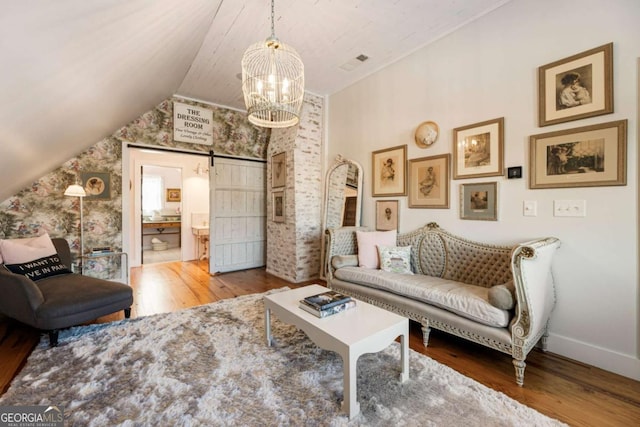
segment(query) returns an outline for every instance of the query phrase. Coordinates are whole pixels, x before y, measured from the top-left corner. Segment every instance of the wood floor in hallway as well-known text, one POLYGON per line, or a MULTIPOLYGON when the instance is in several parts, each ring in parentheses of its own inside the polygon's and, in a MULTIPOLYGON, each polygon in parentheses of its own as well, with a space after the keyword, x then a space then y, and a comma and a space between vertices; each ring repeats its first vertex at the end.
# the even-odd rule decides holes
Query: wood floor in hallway
MULTIPOLYGON (((429 347, 424 348, 419 325, 411 323, 410 347, 493 389, 501 392, 549 416, 575 426, 625 426, 638 425, 640 418, 640 382, 636 381, 554 355, 535 350, 528 356, 524 388, 516 385, 510 356, 435 330, 431 332, 429 347)), ((170 312, 229 298, 287 286, 293 288, 307 284, 292 284, 267 273, 262 268, 210 276, 198 262, 177 262, 141 266, 131 269, 131 282, 134 292, 133 317, 170 312)), ((38 331, 7 318, 0 316, 0 394, 6 391, 12 379, 25 363, 29 355, 41 336, 38 331)), ((106 322, 123 318, 122 312, 96 320, 106 322)), ((324 284, 319 280, 310 282, 324 284)))

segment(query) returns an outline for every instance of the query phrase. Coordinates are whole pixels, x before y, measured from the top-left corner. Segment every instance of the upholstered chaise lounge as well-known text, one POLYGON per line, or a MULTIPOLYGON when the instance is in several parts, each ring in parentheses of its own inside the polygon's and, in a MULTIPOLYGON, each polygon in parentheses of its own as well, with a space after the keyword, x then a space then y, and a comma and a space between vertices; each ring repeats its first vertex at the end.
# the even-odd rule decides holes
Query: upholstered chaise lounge
POLYGON ((50 346, 57 346, 59 329, 81 324, 123 309, 126 318, 130 318, 130 310, 133 300, 132 290, 130 286, 120 283, 71 273, 71 257, 69 245, 65 239, 51 239, 60 262, 55 268, 65 267, 64 272, 37 280, 32 280, 27 276, 10 271, 4 264, 0 268, 0 313, 36 328, 47 331, 49 335, 50 346))

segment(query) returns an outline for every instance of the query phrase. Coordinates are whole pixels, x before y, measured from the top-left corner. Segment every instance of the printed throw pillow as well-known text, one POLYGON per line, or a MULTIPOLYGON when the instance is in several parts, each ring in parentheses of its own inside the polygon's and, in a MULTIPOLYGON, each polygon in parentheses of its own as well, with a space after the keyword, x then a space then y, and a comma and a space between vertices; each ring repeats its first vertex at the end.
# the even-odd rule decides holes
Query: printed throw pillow
POLYGON ((358 250, 358 266, 373 269, 379 269, 379 258, 377 248, 377 246, 395 246, 397 233, 395 230, 381 232, 379 231, 372 232, 356 231, 356 235, 358 250))
POLYGON ((6 268, 15 274, 21 274, 34 281, 57 275, 71 273, 71 272, 61 261, 58 255, 55 254, 28 262, 19 264, 5 264, 6 268))
POLYGON ((378 250, 380 258, 380 266, 383 271, 402 274, 414 274, 411 270, 411 246, 404 246, 400 247, 390 246, 378 246, 378 250))

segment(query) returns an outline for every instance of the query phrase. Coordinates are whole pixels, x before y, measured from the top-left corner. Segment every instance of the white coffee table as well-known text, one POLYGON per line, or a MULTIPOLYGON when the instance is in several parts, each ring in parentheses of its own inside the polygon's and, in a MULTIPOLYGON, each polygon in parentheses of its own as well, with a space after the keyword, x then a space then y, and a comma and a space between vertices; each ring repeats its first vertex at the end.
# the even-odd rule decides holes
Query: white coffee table
POLYGON ((356 374, 357 360, 362 354, 379 352, 387 347, 400 335, 402 372, 399 380, 404 383, 409 377, 408 355, 409 325, 408 319, 359 300, 356 307, 325 318, 319 318, 299 308, 299 301, 305 297, 327 291, 327 288, 319 285, 312 285, 264 296, 265 312, 265 332, 267 345, 271 346, 272 340, 271 333, 270 316, 272 311, 283 322, 294 325, 303 331, 315 344, 324 349, 336 352, 343 358, 344 398, 341 407, 351 418, 358 414, 360 408, 357 399, 357 385, 356 374))

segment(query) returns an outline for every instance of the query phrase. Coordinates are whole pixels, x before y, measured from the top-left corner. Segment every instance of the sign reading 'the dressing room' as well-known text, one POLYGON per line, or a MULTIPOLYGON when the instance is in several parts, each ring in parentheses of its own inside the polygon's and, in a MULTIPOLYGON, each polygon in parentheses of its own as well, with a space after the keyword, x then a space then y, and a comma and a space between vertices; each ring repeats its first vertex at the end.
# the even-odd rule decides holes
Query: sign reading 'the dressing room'
POLYGON ((193 143, 198 144, 213 145, 213 111, 209 109, 194 106, 176 102, 173 103, 174 119, 174 132, 173 139, 176 141, 193 143))

